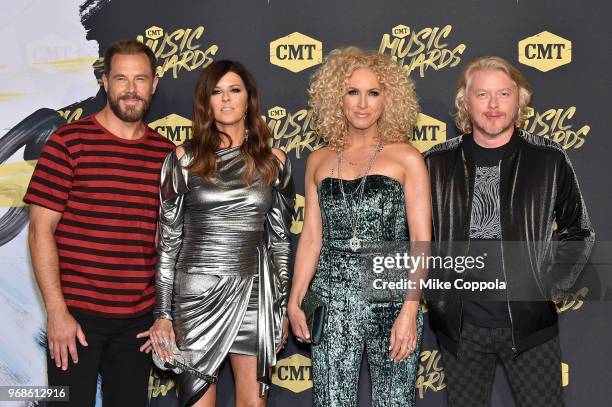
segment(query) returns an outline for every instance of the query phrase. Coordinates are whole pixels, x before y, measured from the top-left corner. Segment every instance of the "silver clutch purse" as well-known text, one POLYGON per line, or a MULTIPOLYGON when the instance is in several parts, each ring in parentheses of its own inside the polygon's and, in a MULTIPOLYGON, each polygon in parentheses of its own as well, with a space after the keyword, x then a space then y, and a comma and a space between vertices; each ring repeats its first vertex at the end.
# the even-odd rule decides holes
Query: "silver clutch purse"
POLYGON ((178 348, 175 343, 172 346, 172 353, 173 355, 171 359, 167 360, 162 359, 154 350, 152 353, 152 358, 155 365, 160 369, 166 371, 171 371, 176 374, 182 374, 184 373, 193 375, 209 383, 213 383, 217 382, 217 377, 205 374, 192 367, 185 363, 185 359, 178 348))

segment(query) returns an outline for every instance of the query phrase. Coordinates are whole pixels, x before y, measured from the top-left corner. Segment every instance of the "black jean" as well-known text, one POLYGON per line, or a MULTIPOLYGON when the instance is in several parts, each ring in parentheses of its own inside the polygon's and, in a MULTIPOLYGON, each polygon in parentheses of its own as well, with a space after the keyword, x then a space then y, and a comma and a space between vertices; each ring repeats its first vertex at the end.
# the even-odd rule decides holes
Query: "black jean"
POLYGON ((102 377, 103 406, 108 407, 138 407, 147 405, 148 382, 151 368, 151 355, 140 352, 139 348, 147 339, 136 339, 137 334, 150 328, 153 322, 151 313, 136 318, 124 319, 99 317, 71 310, 70 312, 80 325, 85 334, 88 346, 84 348, 77 339, 78 363, 69 362, 68 369, 64 371, 57 367, 47 351, 47 369, 49 386, 69 386, 69 402, 48 402, 47 406, 68 407, 95 407, 98 373, 102 377))

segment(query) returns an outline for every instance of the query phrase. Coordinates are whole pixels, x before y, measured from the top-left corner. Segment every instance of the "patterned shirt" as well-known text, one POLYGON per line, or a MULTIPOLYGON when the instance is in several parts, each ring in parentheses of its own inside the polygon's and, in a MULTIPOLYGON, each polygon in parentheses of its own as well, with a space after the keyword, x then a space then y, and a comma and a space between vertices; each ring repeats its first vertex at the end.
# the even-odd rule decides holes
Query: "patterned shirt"
POLYGON ((154 245, 159 204, 159 183, 161 166, 165 158, 175 145, 146 126, 145 135, 137 140, 126 140, 113 135, 92 116, 61 127, 50 137, 40 156, 24 199, 26 203, 38 205, 63 214, 54 234, 59 254, 61 286, 67 307, 107 317, 120 318, 135 317, 149 312, 155 304, 154 271, 156 256, 154 245))

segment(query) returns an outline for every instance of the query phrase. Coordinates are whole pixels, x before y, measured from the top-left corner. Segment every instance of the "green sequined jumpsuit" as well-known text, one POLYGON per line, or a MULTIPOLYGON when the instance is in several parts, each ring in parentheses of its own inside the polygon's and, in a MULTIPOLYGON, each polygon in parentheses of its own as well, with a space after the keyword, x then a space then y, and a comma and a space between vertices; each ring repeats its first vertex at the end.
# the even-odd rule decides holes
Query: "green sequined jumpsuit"
MULTIPOLYGON (((329 311, 323 339, 320 345, 312 345, 312 366, 314 407, 351 407, 357 405, 358 381, 363 351, 367 353, 371 377, 373 407, 409 407, 415 404, 415 385, 422 332, 422 315, 419 309, 417 321, 417 348, 408 358, 400 362, 390 360, 390 334, 392 326, 402 307, 402 303, 374 302, 369 300, 363 289, 364 273, 368 272, 361 256, 351 251, 347 243, 352 234, 338 179, 324 178, 318 186, 318 191, 323 223, 323 241, 317 271, 310 288, 326 299, 329 311)), ((357 235, 365 244, 385 246, 385 242, 409 240, 403 187, 397 180, 381 175, 371 175, 366 178, 357 231, 357 235)), ((357 188, 361 179, 345 181, 345 191, 348 195, 357 188)), ((348 205, 355 208, 359 192, 347 196, 348 205)))

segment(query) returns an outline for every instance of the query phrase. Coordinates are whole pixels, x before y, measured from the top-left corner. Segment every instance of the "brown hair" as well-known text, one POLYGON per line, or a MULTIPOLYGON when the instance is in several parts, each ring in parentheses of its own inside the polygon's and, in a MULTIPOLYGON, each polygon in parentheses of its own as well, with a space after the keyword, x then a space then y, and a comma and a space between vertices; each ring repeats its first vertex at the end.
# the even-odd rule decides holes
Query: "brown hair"
POLYGON ((494 56, 487 56, 473 60, 463 71, 457 85, 455 99, 455 106, 457 110, 455 114, 455 122, 458 129, 465 133, 470 133, 472 130, 472 122, 464 104, 468 86, 470 83, 471 77, 474 72, 480 70, 499 70, 507 74, 513 80, 517 87, 519 92, 519 109, 515 126, 520 127, 523 125, 529 114, 528 106, 532 94, 532 90, 527 80, 521 72, 506 60, 500 57, 494 56))
POLYGON ((123 54, 132 55, 141 53, 146 55, 149 60, 153 78, 156 73, 157 63, 155 55, 149 47, 142 43, 135 40, 127 39, 113 42, 110 47, 106 50, 104 58, 104 73, 107 77, 110 73, 112 59, 115 54, 123 54))
POLYGON ((249 136, 240 147, 247 163, 247 167, 243 177, 246 182, 251 184, 256 169, 265 184, 272 184, 277 177, 279 169, 270 145, 271 135, 259 112, 259 96, 254 78, 242 64, 236 61, 224 60, 219 60, 212 63, 202 71, 196 83, 193 99, 193 120, 192 137, 189 141, 194 158, 188 168, 195 175, 205 178, 213 176, 217 170, 216 151, 221 147, 221 136, 229 139, 229 135, 219 130, 215 124, 214 115, 210 101, 213 90, 221 78, 228 72, 232 72, 240 76, 245 86, 248 97, 248 103, 245 121, 245 126, 249 136))

